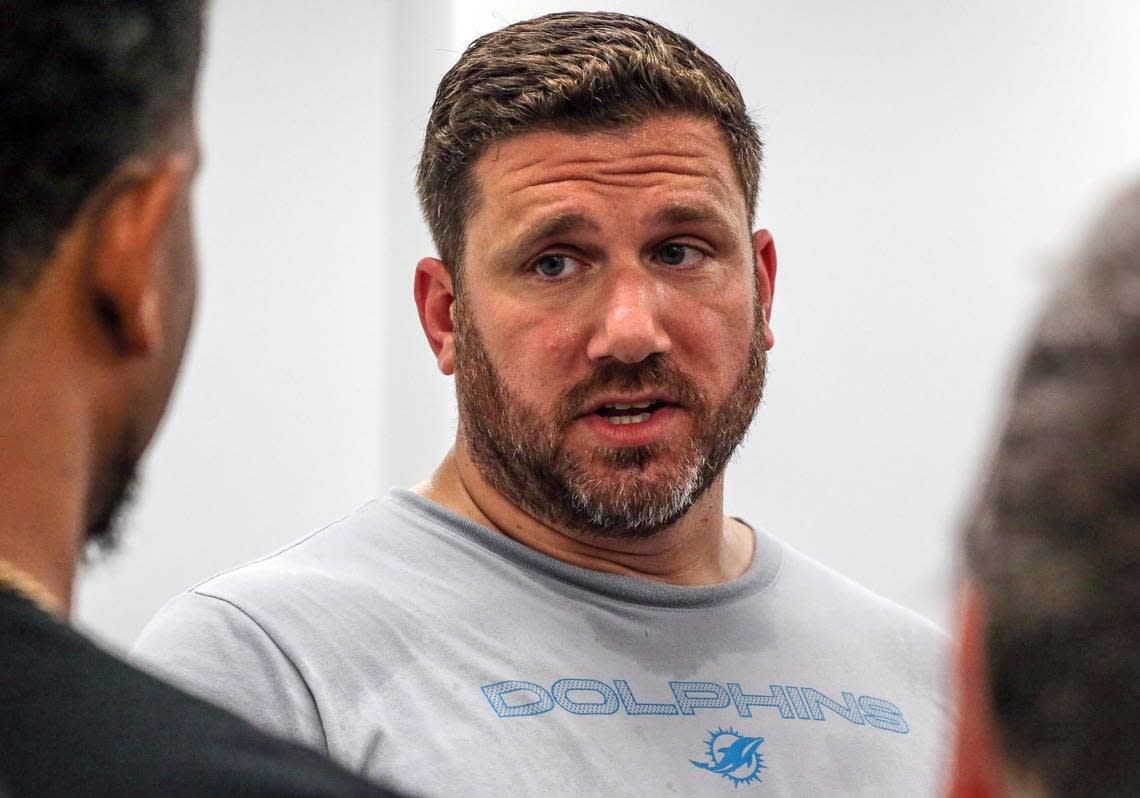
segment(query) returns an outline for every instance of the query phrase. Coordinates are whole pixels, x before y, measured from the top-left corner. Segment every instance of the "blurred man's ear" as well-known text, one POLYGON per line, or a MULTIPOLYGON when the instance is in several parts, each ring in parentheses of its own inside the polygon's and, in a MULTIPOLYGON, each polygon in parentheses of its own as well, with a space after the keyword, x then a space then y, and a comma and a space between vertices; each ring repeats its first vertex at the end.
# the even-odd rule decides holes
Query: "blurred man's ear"
POLYGON ((126 164, 112 176, 91 207, 86 222, 86 276, 96 323, 118 352, 129 355, 150 355, 162 346, 163 280, 171 279, 162 269, 168 227, 193 178, 193 156, 175 152, 156 160, 137 161, 126 164))
POLYGON ((954 679, 956 710, 956 728, 954 734, 947 798, 1006 798, 1001 759, 989 691, 985 647, 986 625, 984 602, 977 586, 968 579, 962 589, 954 661, 954 679))

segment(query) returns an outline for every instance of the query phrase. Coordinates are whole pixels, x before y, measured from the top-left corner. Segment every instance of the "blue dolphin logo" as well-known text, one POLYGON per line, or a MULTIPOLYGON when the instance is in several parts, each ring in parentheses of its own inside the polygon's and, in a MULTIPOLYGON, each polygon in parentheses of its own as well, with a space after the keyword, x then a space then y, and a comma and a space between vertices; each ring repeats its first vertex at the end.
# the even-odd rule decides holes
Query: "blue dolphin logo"
POLYGON ((764 737, 746 737, 731 727, 727 730, 719 728, 714 731, 710 730, 707 745, 708 762, 689 760, 695 767, 719 774, 733 782, 734 786, 760 781, 760 770, 765 768, 758 748, 764 741, 764 737))

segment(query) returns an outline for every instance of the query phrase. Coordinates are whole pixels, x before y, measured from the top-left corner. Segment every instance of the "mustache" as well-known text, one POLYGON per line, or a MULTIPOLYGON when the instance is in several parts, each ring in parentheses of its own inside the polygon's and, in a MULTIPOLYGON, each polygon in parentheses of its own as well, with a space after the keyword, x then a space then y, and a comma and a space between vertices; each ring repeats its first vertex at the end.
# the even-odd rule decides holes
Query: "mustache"
POLYGON ((696 381, 679 368, 667 355, 655 353, 636 363, 613 362, 602 365, 588 377, 567 391, 556 407, 556 420, 564 430, 587 409, 592 398, 605 391, 634 392, 658 390, 668 395, 673 402, 680 404, 699 416, 707 413, 709 405, 707 397, 696 381))

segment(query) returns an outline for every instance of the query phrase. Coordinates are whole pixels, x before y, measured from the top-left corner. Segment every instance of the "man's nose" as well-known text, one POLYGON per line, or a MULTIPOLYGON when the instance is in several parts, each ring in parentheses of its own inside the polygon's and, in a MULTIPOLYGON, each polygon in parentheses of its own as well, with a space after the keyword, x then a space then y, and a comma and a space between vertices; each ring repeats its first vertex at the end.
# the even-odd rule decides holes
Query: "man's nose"
POLYGON ((587 348, 587 355, 591 360, 600 361, 611 358, 629 364, 640 362, 653 354, 667 354, 671 347, 671 341, 661 321, 665 302, 662 287, 640 268, 632 268, 627 272, 613 276, 607 283, 599 311, 601 315, 587 348))

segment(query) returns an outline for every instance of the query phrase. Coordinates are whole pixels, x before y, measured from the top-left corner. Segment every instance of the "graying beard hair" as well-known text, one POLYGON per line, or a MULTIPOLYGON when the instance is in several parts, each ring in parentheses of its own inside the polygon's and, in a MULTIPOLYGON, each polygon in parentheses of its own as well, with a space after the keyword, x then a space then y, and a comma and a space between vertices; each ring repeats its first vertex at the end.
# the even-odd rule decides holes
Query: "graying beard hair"
POLYGON ((689 442, 690 454, 683 479, 671 480, 667 496, 651 496, 645 486, 618 481, 616 494, 612 493, 602 499, 599 495, 604 482, 612 487, 613 482, 583 473, 576 469, 569 475, 566 485, 571 504, 582 520, 599 530, 609 529, 619 525, 629 533, 650 533, 671 524, 692 506, 701 482, 701 476, 709 466, 707 458, 695 450, 695 444, 689 442))
MULTIPOLYGON (((758 340, 762 315, 757 294, 757 321, 752 352, 732 396, 752 395, 743 430, 733 434, 724 428, 716 410, 710 410, 715 432, 706 440, 690 439, 668 481, 667 489, 659 493, 628 480, 591 476, 578 459, 558 446, 558 437, 544 433, 538 412, 512 398, 503 379, 495 370, 477 329, 462 303, 457 303, 456 314, 457 341, 457 396, 460 406, 460 435, 467 440, 470 455, 485 479, 513 503, 547 524, 588 535, 634 539, 647 539, 676 522, 708 491, 747 434, 748 425, 762 396, 765 379, 765 358, 758 340), (473 404, 480 412, 470 412, 473 404)), ((623 469, 642 468, 647 462, 648 452, 610 460, 623 469)))

